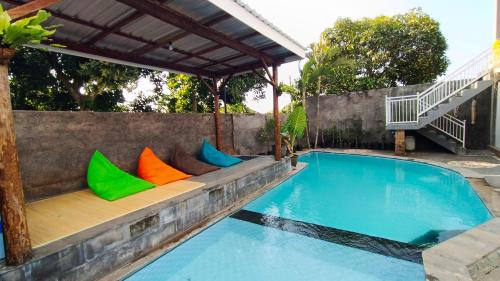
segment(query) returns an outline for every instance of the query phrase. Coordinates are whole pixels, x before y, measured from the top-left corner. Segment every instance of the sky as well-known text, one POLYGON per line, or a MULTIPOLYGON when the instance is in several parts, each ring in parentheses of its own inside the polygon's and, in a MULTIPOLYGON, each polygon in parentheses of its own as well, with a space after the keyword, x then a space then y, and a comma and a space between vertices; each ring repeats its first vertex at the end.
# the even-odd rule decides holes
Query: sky
MULTIPOLYGON (((406 12, 413 8, 420 7, 425 12, 440 23, 442 32, 447 40, 448 46, 447 55, 451 63, 447 72, 453 71, 486 49, 492 46, 494 38, 494 0, 306 0, 242 0, 276 26, 306 47, 318 40, 321 33, 339 18, 349 18, 356 19, 381 15, 393 15, 406 12)), ((299 64, 302 65, 306 62, 305 61, 289 63, 280 66, 278 75, 280 82, 288 83, 298 77, 299 71, 299 64)), ((265 99, 256 101, 249 97, 245 103, 256 112, 265 113, 272 111, 272 88, 268 87, 265 99)), ((140 81, 138 89, 147 93, 152 87, 147 81, 140 81)), ((279 100, 281 109, 290 102, 290 97, 284 93, 279 100)), ((127 101, 133 98, 130 93, 126 94, 127 101)))
MULTIPOLYGON (((494 38, 494 0, 329 0, 309 0, 305 1, 289 0, 242 0, 279 28, 304 46, 308 46, 313 42, 318 41, 320 34, 328 27, 332 26, 336 19, 345 17, 356 19, 381 15, 393 15, 406 12, 411 9, 419 7, 442 25, 441 29, 448 43, 447 55, 451 63, 448 69, 449 73, 464 64, 492 45, 494 38)), ((278 75, 280 82, 288 83, 298 77, 299 67, 297 61, 280 66, 278 75)), ((269 86, 265 100, 253 101, 250 97, 246 104, 256 112, 264 113, 272 111, 272 91, 269 86)), ((290 100, 289 96, 283 95, 280 99, 280 107, 285 106, 290 100)), ((306 62, 302 60, 301 65, 306 62)))

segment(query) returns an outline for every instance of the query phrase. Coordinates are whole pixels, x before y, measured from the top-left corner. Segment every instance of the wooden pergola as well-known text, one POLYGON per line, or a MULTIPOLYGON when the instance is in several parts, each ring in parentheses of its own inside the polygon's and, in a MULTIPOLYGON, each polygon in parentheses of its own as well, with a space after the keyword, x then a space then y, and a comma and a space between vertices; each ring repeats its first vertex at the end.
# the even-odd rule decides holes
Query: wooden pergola
MULTIPOLYGON (((280 118, 278 104, 278 68, 281 64, 305 58, 305 48, 275 27, 239 0, 33 0, 1 0, 1 4, 13 19, 19 19, 30 15, 41 9, 49 10, 52 15, 49 24, 61 24, 52 41, 67 47, 63 48, 44 46, 52 51, 115 63, 157 70, 189 74, 197 77, 207 84, 214 97, 215 110, 214 114, 217 149, 222 148, 219 102, 219 95, 232 77, 263 68, 268 77, 262 77, 273 86, 273 111, 275 122, 275 160, 281 160, 280 118)), ((7 263, 13 265, 22 263, 31 257, 31 245, 25 215, 23 190, 18 161, 8 79, 8 58, 2 58, 0 66, 0 175, 1 205, 5 236, 7 263)))

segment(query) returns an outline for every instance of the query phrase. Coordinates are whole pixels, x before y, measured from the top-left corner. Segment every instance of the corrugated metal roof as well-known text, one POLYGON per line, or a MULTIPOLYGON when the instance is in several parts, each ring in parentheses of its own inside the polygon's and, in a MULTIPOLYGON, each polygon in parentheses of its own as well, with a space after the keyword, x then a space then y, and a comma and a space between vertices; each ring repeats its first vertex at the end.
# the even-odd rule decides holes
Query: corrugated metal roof
MULTIPOLYGON (((220 70, 228 71, 230 66, 236 72, 262 67, 261 58, 278 63, 300 59, 303 55, 303 47, 240 0, 171 0, 155 1, 145 0, 136 2, 123 0, 64 0, 48 8, 53 14, 49 24, 62 24, 54 36, 56 42, 68 45, 66 49, 52 48, 52 50, 121 63, 130 64, 159 69, 171 70, 207 76, 217 76, 220 70), (180 18, 193 21, 195 27, 198 23, 203 30, 180 24, 163 15, 168 14, 174 16, 180 14, 180 18), (226 9, 224 5, 240 7, 238 11, 226 9), (227 44, 226 37, 234 43, 227 44), (256 27, 259 22, 264 24, 256 27), (262 26, 270 27, 263 30, 262 26), (206 33, 206 27, 211 29, 206 33), (175 12, 168 12, 169 8, 175 12)), ((4 7, 13 7, 12 3, 19 4, 28 1, 10 0, 0 0, 4 7)))

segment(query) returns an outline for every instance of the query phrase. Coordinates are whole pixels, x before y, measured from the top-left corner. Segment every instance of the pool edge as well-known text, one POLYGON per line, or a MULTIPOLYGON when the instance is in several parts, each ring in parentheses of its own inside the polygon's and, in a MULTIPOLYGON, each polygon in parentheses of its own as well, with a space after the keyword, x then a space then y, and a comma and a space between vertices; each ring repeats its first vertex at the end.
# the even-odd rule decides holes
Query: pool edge
POLYGON ((254 192, 241 199, 237 202, 208 219, 203 223, 179 235, 182 236, 174 241, 167 243, 161 247, 156 249, 145 256, 135 261, 116 270, 108 275, 101 278, 100 281, 123 280, 129 277, 152 262, 160 258, 180 245, 186 242, 223 219, 238 211, 242 207, 273 189, 283 182, 300 172, 307 167, 307 163, 299 162, 298 165, 282 177, 271 182, 254 192))
POLYGON ((331 153, 388 158, 420 163, 434 166, 450 170, 463 176, 469 183, 473 190, 488 210, 492 216, 492 219, 446 241, 436 245, 422 252, 425 276, 427 281, 451 281, 461 280, 466 281, 481 280, 491 272, 500 276, 500 255, 500 193, 493 188, 485 179, 485 176, 466 169, 457 168, 446 164, 431 160, 382 154, 371 151, 344 151, 328 149, 311 149, 296 153, 300 156, 313 152, 331 153), (476 244, 481 244, 483 247, 472 247, 476 244), (465 248, 464 245, 471 245, 465 248))

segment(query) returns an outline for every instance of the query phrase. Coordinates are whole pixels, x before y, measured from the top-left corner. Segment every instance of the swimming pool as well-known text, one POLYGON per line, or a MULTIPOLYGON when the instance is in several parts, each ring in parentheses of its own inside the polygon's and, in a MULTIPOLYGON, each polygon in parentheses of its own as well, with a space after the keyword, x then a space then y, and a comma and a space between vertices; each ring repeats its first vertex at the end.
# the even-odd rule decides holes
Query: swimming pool
POLYGON ((492 217, 465 178, 455 172, 435 166, 386 158, 342 154, 313 152, 300 157, 300 161, 308 163, 308 167, 242 208, 241 210, 222 220, 131 275, 127 280, 347 280, 424 280, 420 252, 427 247, 486 221, 492 217))

